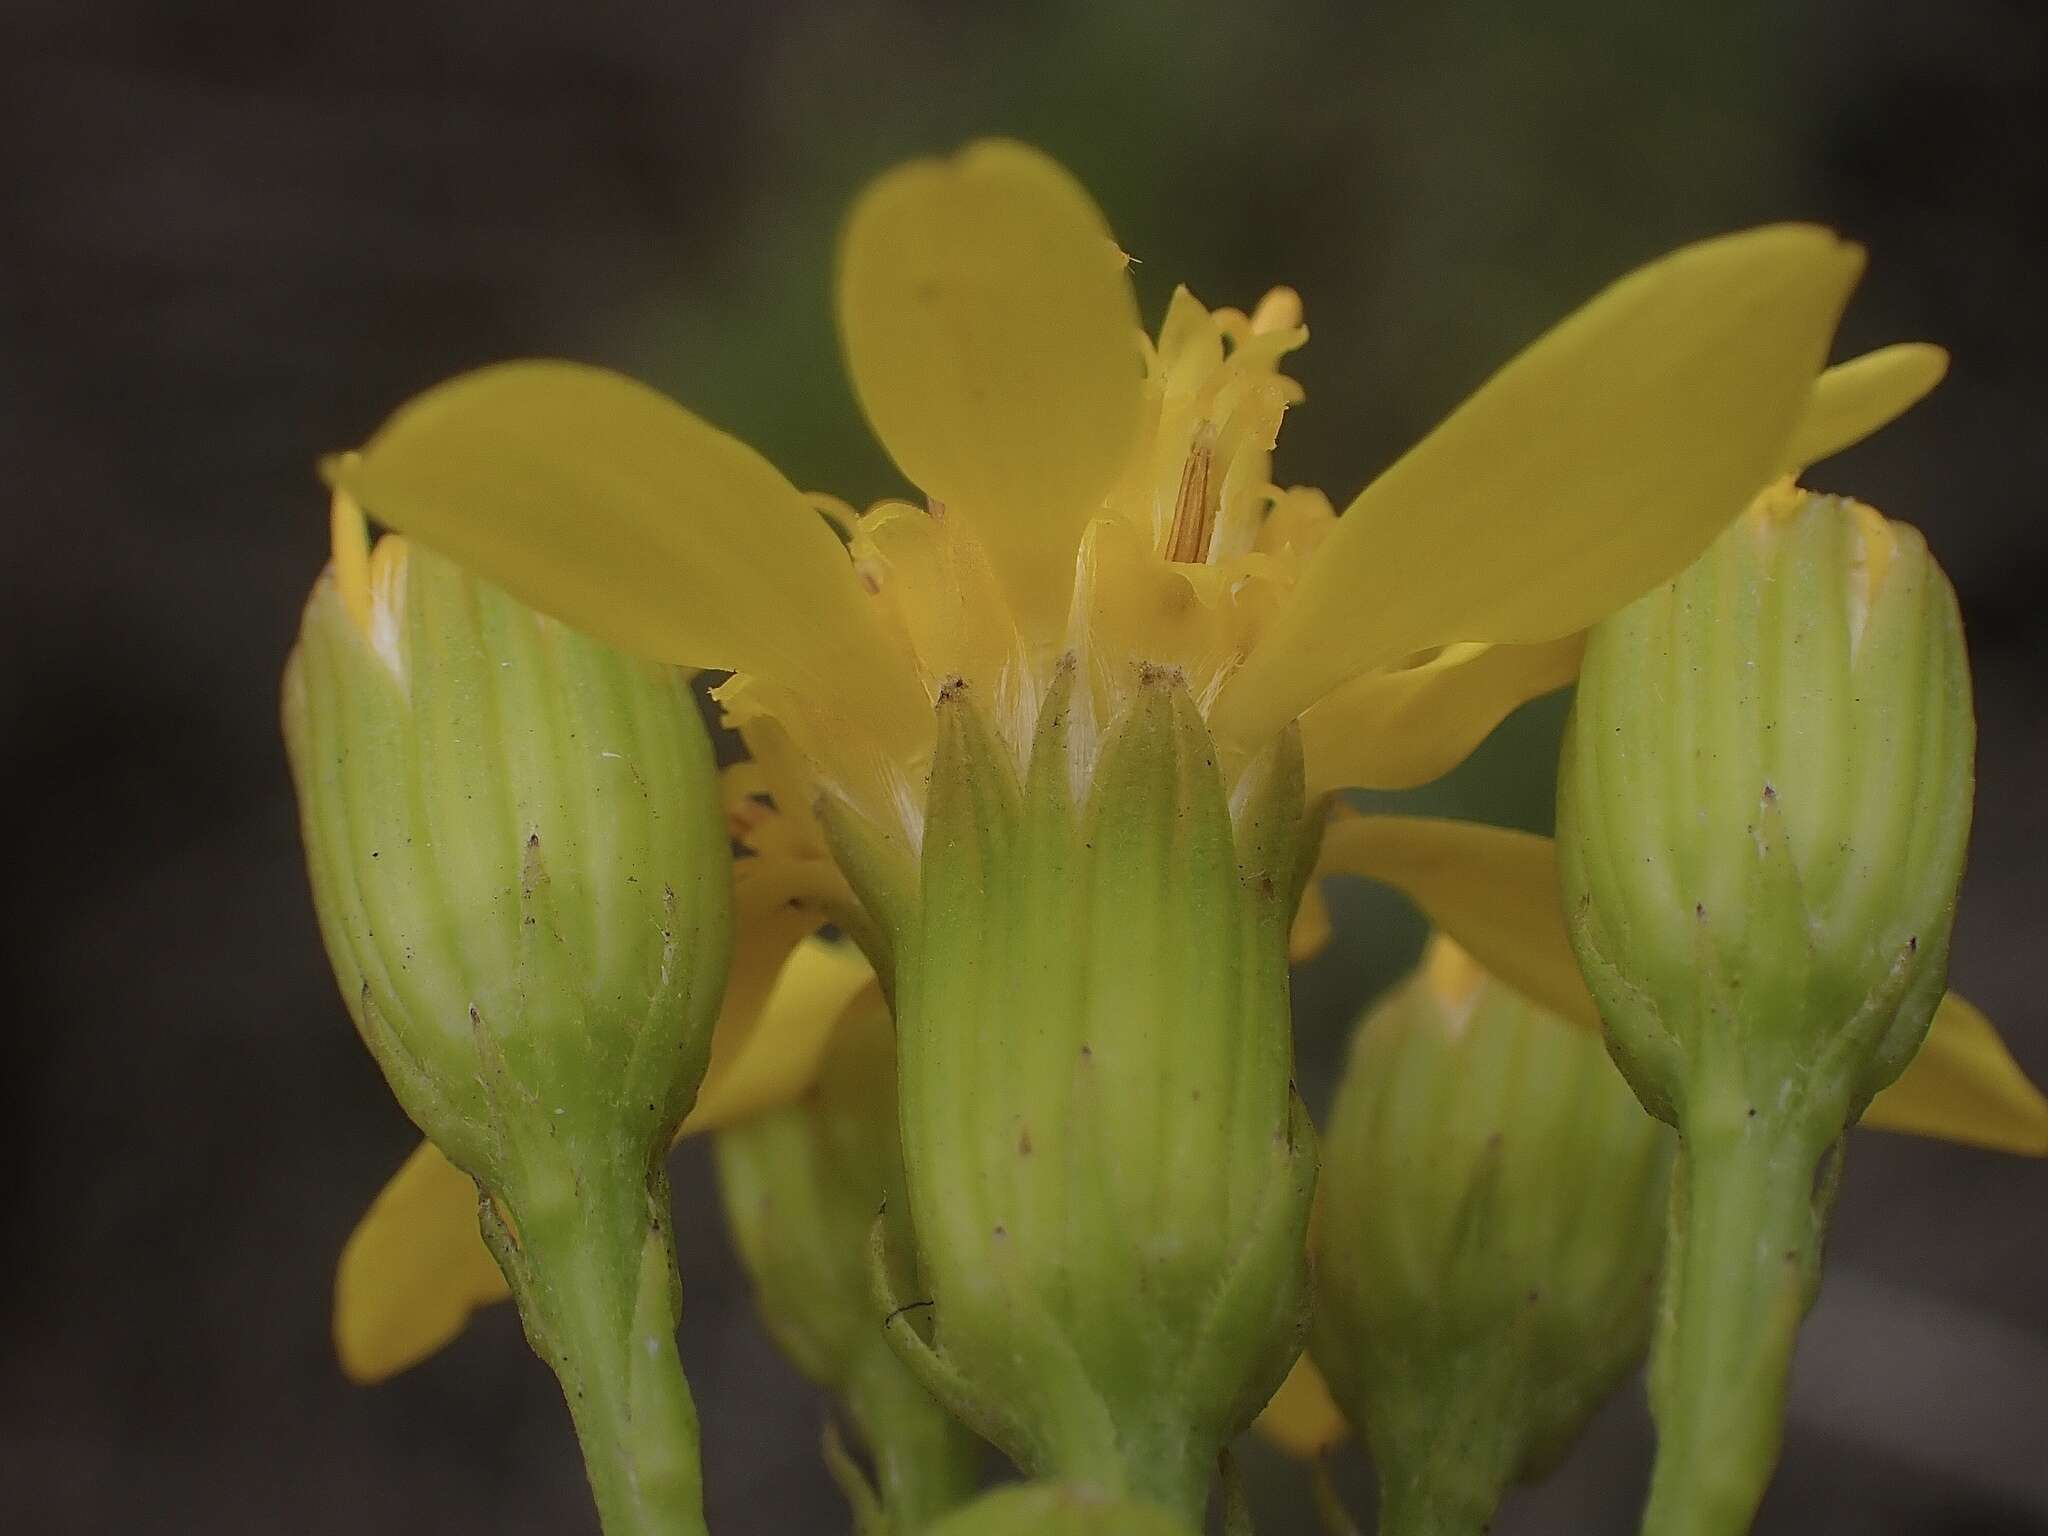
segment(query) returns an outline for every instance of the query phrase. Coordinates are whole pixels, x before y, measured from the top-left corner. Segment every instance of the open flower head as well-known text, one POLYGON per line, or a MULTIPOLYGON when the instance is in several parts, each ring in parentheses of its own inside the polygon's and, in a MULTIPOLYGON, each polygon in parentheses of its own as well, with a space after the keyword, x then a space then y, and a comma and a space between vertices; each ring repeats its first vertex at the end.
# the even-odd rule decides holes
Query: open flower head
MULTIPOLYGON (((1573 679, 1587 626, 1684 569, 1763 487, 1876 431, 1940 380, 1940 349, 1912 343, 1825 368, 1835 324, 1862 267, 1861 250, 1812 225, 1771 226, 1686 247, 1622 279, 1533 343, 1345 506, 1273 477, 1273 446, 1300 389, 1284 368, 1307 337, 1301 298, 1281 287, 1247 309, 1211 309, 1180 289, 1155 339, 1142 334, 1125 256, 1087 193, 1040 152, 999 140, 891 171, 860 197, 841 236, 835 297, 844 356, 862 409, 916 495, 865 510, 795 487, 756 452, 648 387, 608 371, 556 360, 501 363, 431 388, 323 472, 373 516, 475 567, 530 603, 629 651, 729 675, 716 694, 754 756, 727 779, 740 861, 736 989, 744 992, 752 927, 770 977, 801 934, 829 919, 859 936, 887 916, 863 911, 835 865, 819 807, 911 855, 921 844, 937 700, 968 688, 1022 767, 1048 693, 1070 666, 1081 680, 1070 763, 1082 781, 1141 679, 1177 672, 1212 734, 1227 784, 1237 789, 1289 727, 1299 731, 1309 793, 1416 786, 1447 772, 1517 705, 1573 679)), ((1377 818, 1338 831, 1324 868, 1400 885, 1496 972, 1569 1017, 1595 1022, 1563 935, 1549 844, 1463 824, 1377 818)), ((2048 1112, 1976 1011, 1951 998, 1918 1062, 1866 1119, 2038 1150, 2048 1146, 2048 1112)), ((781 1053, 765 1023, 750 1048, 776 1092, 799 1092, 816 1045, 781 1053)), ((757 1017, 735 996, 721 1022, 721 1043, 757 1017)), ((716 1045, 699 1115, 720 1080, 716 1045)))
MULTIPOLYGON (((768 722, 792 744, 800 782, 777 786, 784 810, 830 795, 915 848, 937 697, 964 682, 984 703, 1021 759, 1049 684, 1069 655, 1085 668, 1100 734, 1144 669, 1178 668, 1235 775, 1300 719, 1313 789, 1417 783, 1447 769, 1513 705, 1569 678, 1585 626, 1685 566, 1791 457, 1813 458, 1873 428, 1930 383, 1920 350, 1821 374, 1835 324, 1862 264, 1860 250, 1813 226, 1773 226, 1688 247, 1620 281, 1527 349, 1336 516, 1319 492, 1274 484, 1270 456, 1285 411, 1301 394, 1281 369, 1306 336, 1299 298, 1281 288, 1245 314, 1176 294, 1156 342, 1142 337, 1124 257, 1083 189, 1037 151, 996 141, 892 171, 860 198, 841 238, 837 298, 843 348, 860 404, 919 497, 859 514, 799 491, 757 454, 641 384, 574 363, 526 362, 487 368, 428 391, 327 472, 375 515, 477 566, 526 599, 630 650, 734 674, 720 695, 735 724, 768 722)), ((1094 738, 1075 734, 1078 772, 1094 738)))

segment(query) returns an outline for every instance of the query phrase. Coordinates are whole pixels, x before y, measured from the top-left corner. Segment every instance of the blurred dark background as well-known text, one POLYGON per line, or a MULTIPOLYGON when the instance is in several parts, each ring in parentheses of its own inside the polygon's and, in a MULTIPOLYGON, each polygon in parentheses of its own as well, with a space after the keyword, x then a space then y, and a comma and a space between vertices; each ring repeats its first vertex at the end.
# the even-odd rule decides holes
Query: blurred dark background
MULTIPOLYGON (((1817 477, 1923 526, 1963 594, 1982 718, 1978 836, 1954 953, 1954 979, 1997 1018, 2036 1077, 2048 1076, 2048 1008, 2039 979, 2048 839, 2048 720, 2044 720, 2048 312, 2038 291, 2048 178, 2048 11, 2035 0, 1937 5, 1781 4, 1175 5, 1079 0, 968 13, 935 3, 296 3, 9 0, 0 22, 0 745, 6 1015, 0 1060, 0 1529, 23 1532, 545 1532, 594 1530, 560 1399, 503 1308, 430 1365, 375 1391, 345 1385, 327 1344, 330 1266, 355 1217, 415 1140, 345 1022, 310 917, 274 712, 274 682, 326 542, 315 455, 356 442, 410 391, 506 354, 565 353, 635 370, 765 449, 795 480, 863 499, 893 488, 836 368, 828 300, 830 246, 847 197, 893 159, 995 130, 1037 140, 1084 177, 1132 253, 1151 319, 1178 278, 1211 303, 1247 303, 1276 280, 1303 290, 1313 333, 1278 472, 1344 498, 1520 344, 1607 278, 1683 239, 1779 216, 1827 219, 1871 246, 1847 346, 1926 336, 1955 351, 1951 381, 1913 417, 1817 477)), ((2048 1168, 1870 1133, 1853 1145, 1825 1293, 1801 1349, 1785 1465, 1758 1530, 1968 1536, 2048 1531, 2048 1168)), ((703 1409, 712 1524, 727 1536, 847 1528, 816 1452, 821 1406, 759 1333, 717 1219, 701 1147, 677 1159, 689 1367, 703 1409)), ((1303 1081, 1320 1103, 1350 1018, 1413 954, 1422 930, 1396 900, 1358 892, 1341 904, 1341 943, 1302 979, 1303 1081)), ((1630 1531, 1647 1464, 1648 1417, 1631 1389, 1556 1479, 1507 1506, 1503 1532, 1630 1531)), ((1530 707, 1453 780, 1407 802, 1542 827, 1560 701, 1530 707)), ((1312 1529, 1292 1473, 1256 1452, 1253 1479, 1270 1534, 1312 1529)), ((1364 1508, 1369 1476, 1350 1452, 1339 1480, 1364 1508)))

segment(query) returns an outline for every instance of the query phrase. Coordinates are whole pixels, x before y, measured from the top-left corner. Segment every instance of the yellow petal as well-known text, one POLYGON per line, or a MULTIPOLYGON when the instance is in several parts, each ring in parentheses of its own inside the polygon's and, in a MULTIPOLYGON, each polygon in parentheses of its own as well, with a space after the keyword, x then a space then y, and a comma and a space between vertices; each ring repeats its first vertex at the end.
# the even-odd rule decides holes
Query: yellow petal
POLYGON ((1783 472, 1793 474, 1865 438, 1904 413, 1941 382, 1950 361, 1944 349, 1924 342, 1892 345, 1828 369, 1815 382, 1809 404, 1782 462, 1783 472))
POLYGON ((1774 226, 1687 247, 1623 279, 1526 349, 1356 499, 1308 566, 1293 601, 1220 698, 1211 724, 1236 748, 1253 748, 1325 694, 1360 673, 1433 646, 1464 641, 1542 643, 1587 627, 1689 564, 1777 470, 1862 263, 1861 252, 1818 227, 1774 226))
POLYGON ((497 365, 447 381, 400 408, 361 453, 335 456, 322 469, 374 517, 469 565, 524 601, 624 650, 679 664, 756 673, 863 722, 883 741, 913 740, 927 712, 922 690, 879 626, 838 538, 812 505, 760 456, 645 385, 603 370, 565 362, 535 361, 497 365))
POLYGON ((436 1353, 461 1332, 474 1310, 508 1297, 508 1286, 478 1232, 478 1188, 430 1143, 422 1143, 375 1199, 343 1249, 336 1276, 333 1324, 335 1344, 344 1373, 358 1384, 372 1384, 403 1371, 436 1353))
POLYGON ((1254 1424, 1257 1431, 1280 1451, 1296 1460, 1313 1461, 1343 1442, 1350 1429, 1314 1362, 1304 1353, 1254 1424))
POLYGON ((1479 824, 1417 817, 1361 816, 1337 820, 1326 832, 1317 874, 1354 875, 1392 885, 1407 894, 1435 925, 1456 940, 1484 969, 1548 1009, 1588 1028, 1600 1028, 1598 1012, 1583 982, 1565 929, 1554 840, 1529 833, 1479 824))
POLYGON ((808 937, 788 957, 759 1011, 723 1041, 714 1040, 713 1060, 695 1106, 681 1128, 684 1136, 716 1130, 799 1098, 815 1079, 826 1044, 841 1017, 876 988, 874 972, 852 944, 808 937))
POLYGON ((1331 916, 1319 882, 1311 879, 1303 892, 1289 934, 1288 959, 1290 964, 1304 964, 1318 957, 1328 945, 1333 933, 1331 916))
POLYGON ((1987 1018, 1963 998, 1950 992, 1940 1005, 1922 1049, 1898 1080, 1874 1099, 1861 1123, 1868 1126, 1934 1137, 1960 1143, 2034 1156, 2048 1156, 2048 1101, 2017 1064, 1987 1018))
POLYGON ((1299 720, 1310 794, 1350 787, 1395 790, 1427 783, 1454 768, 1511 712, 1525 702, 1568 684, 1577 674, 1585 643, 1582 633, 1541 645, 1454 645, 1424 664, 1394 671, 1368 673, 1350 681, 1309 708, 1299 720))
POLYGON ((1018 633, 999 574, 990 567, 985 550, 958 516, 938 516, 904 503, 883 503, 860 519, 852 545, 860 570, 879 588, 881 601, 892 608, 927 677, 965 680, 979 697, 996 697, 1008 680, 1023 674, 1018 633))
POLYGON ((1051 639, 1064 619, 1079 534, 1134 445, 1143 395, 1138 313, 1123 260, 1101 215, 1084 190, 1051 159, 1020 144, 984 141, 949 159, 912 161, 880 179, 859 199, 844 233, 839 257, 839 323, 848 367, 862 407, 897 465, 922 491, 971 523, 988 548, 1027 636, 1051 639))

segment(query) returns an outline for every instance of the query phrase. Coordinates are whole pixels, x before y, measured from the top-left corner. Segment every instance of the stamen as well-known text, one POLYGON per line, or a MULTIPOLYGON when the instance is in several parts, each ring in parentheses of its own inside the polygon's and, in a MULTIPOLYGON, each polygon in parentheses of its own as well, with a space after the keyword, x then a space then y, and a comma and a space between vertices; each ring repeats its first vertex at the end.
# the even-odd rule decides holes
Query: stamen
POLYGON ((1205 563, 1217 518, 1220 490, 1213 482, 1213 465, 1217 432, 1213 423, 1205 422, 1196 430, 1184 467, 1176 501, 1174 517, 1164 549, 1164 559, 1178 563, 1205 563))

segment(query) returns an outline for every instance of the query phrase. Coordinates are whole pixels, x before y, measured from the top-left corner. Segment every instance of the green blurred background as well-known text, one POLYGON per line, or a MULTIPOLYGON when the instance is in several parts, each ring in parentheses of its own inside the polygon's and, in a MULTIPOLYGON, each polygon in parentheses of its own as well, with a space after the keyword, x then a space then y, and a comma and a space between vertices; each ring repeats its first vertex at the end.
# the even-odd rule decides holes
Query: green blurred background
MULTIPOLYGON (((360 440, 398 400, 454 370, 511 354, 563 353, 636 371, 760 447, 798 482, 864 500, 899 488, 860 423, 834 356, 828 261, 847 198, 892 160, 999 131, 1048 147, 1091 186, 1130 252, 1150 320, 1178 280, 1215 305, 1296 284, 1312 327, 1277 472, 1345 499, 1516 348, 1610 277, 1684 239, 1773 218, 1822 218, 1872 247, 1844 349, 1919 336, 1953 348, 1955 375, 1914 417, 1814 477, 1922 525, 1963 594, 1982 715, 1978 833, 1955 950, 1954 979, 2005 1025, 2023 1062, 2048 1077, 2048 1019, 2035 978, 2048 894, 2044 583, 2048 310, 2036 292, 2048 181, 2048 10, 2037 4, 1362 5, 769 3, 173 3, 12 0, 0 22, 0 630, 0 734, 9 820, 0 937, 12 990, 1 1065, 0 1528, 26 1532, 549 1532, 593 1529, 560 1399, 502 1308, 431 1365, 373 1392, 342 1383, 326 1344, 330 1265, 354 1218, 414 1140, 345 1022, 310 919, 273 712, 275 679, 326 538, 314 456, 360 440)), ((2048 1168, 1870 1134, 1852 1146, 1825 1291, 1799 1358, 1787 1459, 1759 1532, 2048 1532, 2048 1168)), ((822 1406, 765 1343, 719 1229, 702 1149, 677 1159, 687 1361, 703 1410, 712 1524, 728 1536, 846 1528, 816 1451, 822 1406)), ((1319 1107, 1356 1010, 1413 957, 1422 929, 1396 899, 1357 890, 1339 901, 1339 942, 1300 979, 1302 1084, 1319 1107)), ((1649 1424, 1633 1388, 1551 1483, 1510 1501, 1503 1532, 1629 1531, 1646 1472, 1649 1424)), ((1560 699, 1526 708, 1462 771, 1400 805, 1546 826, 1560 699)), ((1291 1473, 1257 1453, 1254 1493, 1271 1536, 1313 1529, 1291 1473)), ((1370 1476, 1352 1453, 1338 1480, 1364 1511, 1370 1476)))

